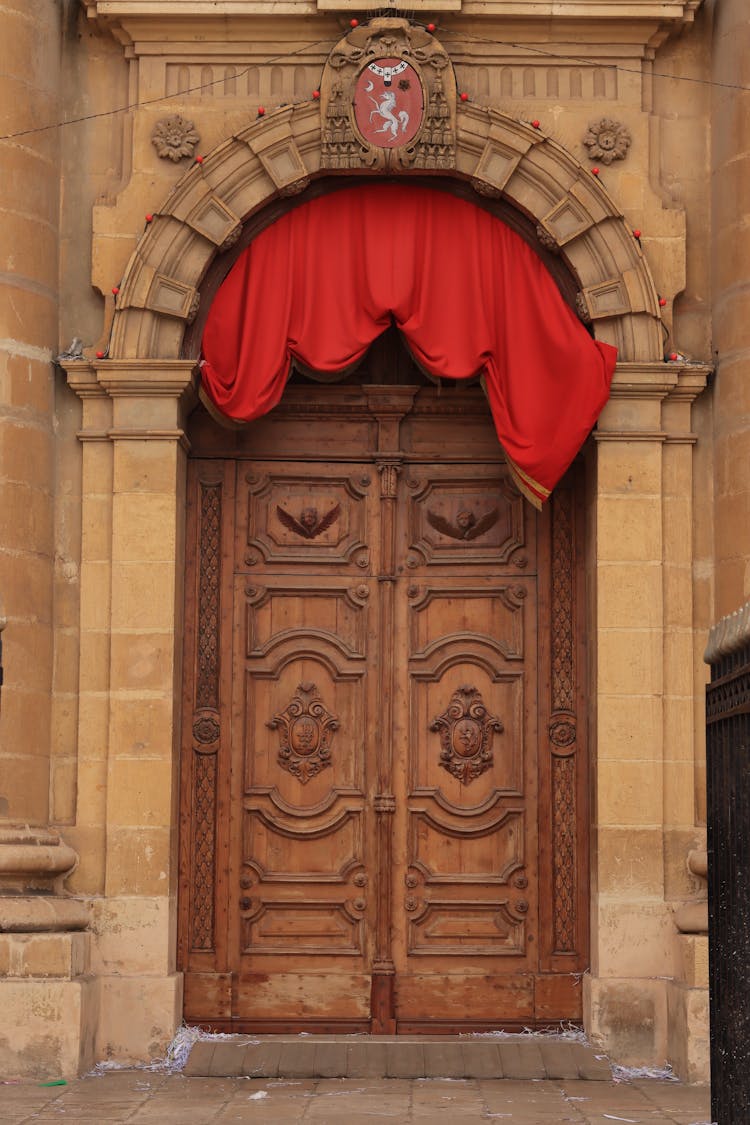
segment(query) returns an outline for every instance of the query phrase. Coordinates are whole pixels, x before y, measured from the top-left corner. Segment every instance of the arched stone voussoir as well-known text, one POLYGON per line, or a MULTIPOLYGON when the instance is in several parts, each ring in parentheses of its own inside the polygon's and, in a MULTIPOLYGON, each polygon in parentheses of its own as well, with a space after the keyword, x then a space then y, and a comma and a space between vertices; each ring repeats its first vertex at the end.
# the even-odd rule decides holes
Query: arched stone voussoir
MULTIPOLYGON (((196 316, 200 284, 214 258, 234 245, 249 217, 277 197, 299 194, 321 171, 321 126, 319 106, 307 102, 283 108, 257 119, 193 165, 170 193, 130 259, 117 301, 110 351, 112 358, 179 357, 184 328, 196 316)), ((528 123, 510 118, 499 111, 462 103, 457 107, 455 174, 470 181, 480 194, 505 198, 536 223, 541 243, 562 253, 580 280, 579 310, 599 338, 615 343, 624 362, 662 359, 658 296, 645 257, 616 204, 602 184, 565 148, 528 123)))

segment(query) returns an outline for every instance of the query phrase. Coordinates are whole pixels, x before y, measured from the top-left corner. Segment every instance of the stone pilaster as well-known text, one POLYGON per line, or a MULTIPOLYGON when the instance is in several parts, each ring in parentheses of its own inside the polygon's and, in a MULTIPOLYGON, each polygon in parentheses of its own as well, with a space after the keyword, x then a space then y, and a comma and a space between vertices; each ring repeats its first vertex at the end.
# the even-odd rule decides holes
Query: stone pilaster
POLYGON ((83 362, 65 364, 69 383, 83 400, 83 511, 79 757, 79 803, 75 828, 68 833, 83 857, 74 884, 93 896, 95 942, 91 966, 100 980, 101 1005, 96 1052, 123 1060, 142 1058, 145 1042, 153 1054, 164 1048, 181 1020, 181 978, 175 971, 177 784, 181 665, 186 441, 183 428, 185 410, 193 401, 193 362, 126 362, 110 360, 93 365, 83 362))
POLYGON ((592 973, 586 984, 586 1021, 589 1031, 603 1043, 615 1045, 619 1062, 667 1058, 669 1025, 666 981, 676 974, 671 898, 688 893, 679 883, 689 842, 695 842, 691 583, 692 441, 689 405, 706 383, 706 368, 662 364, 620 364, 596 432, 596 478, 591 506, 590 572, 592 576, 591 606, 596 632, 593 677, 595 688, 595 796, 593 806, 594 857, 592 911, 592 973))

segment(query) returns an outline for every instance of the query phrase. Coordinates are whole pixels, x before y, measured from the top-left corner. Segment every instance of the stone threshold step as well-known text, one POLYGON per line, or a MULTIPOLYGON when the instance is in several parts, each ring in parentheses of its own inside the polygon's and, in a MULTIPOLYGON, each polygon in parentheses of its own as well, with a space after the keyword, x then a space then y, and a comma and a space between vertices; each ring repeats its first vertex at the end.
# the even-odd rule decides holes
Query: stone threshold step
POLYGON ((183 1074, 195 1077, 324 1078, 438 1078, 541 1079, 610 1081, 610 1064, 589 1045, 548 1035, 507 1035, 495 1037, 419 1036, 234 1035, 218 1039, 201 1039, 193 1045, 183 1074))

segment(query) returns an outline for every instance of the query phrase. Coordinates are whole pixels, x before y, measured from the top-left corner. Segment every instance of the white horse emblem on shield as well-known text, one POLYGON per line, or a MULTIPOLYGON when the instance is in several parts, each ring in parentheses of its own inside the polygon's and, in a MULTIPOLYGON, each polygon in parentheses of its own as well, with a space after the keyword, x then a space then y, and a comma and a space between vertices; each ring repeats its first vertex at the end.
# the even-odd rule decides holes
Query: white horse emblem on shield
POLYGON ((370 113, 369 120, 372 125, 374 117, 382 118, 382 125, 374 131, 379 134, 390 134, 388 140, 397 140, 400 131, 404 135, 409 125, 410 117, 407 109, 397 109, 397 96, 391 85, 394 77, 406 70, 408 64, 403 61, 395 66, 381 66, 376 63, 371 63, 368 69, 378 76, 382 78, 385 89, 379 99, 372 96, 374 85, 372 81, 368 82, 365 91, 374 107, 370 113))

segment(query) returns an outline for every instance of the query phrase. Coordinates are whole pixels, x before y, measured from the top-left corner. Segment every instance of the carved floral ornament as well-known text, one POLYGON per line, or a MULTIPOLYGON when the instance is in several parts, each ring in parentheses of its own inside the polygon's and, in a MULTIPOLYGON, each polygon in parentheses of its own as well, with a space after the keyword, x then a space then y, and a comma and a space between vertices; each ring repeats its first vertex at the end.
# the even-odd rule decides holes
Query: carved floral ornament
POLYGON ((632 142, 631 134, 625 125, 613 119, 605 117, 591 124, 583 139, 583 143, 588 150, 588 155, 590 160, 609 165, 614 161, 625 159, 632 142))
POLYGON ((305 784, 325 768, 332 765, 330 745, 334 733, 339 727, 339 720, 326 709, 315 684, 305 683, 298 686, 296 694, 283 710, 275 715, 267 724, 268 728, 279 730, 280 747, 277 759, 279 765, 305 784))
POLYGON ((192 122, 178 114, 158 120, 152 132, 152 142, 159 158, 168 159, 176 163, 182 159, 192 157, 200 138, 192 122))
POLYGON ((431 723, 430 730, 439 733, 441 748, 439 764, 463 784, 468 784, 493 766, 492 740, 494 732, 501 733, 505 727, 499 718, 489 715, 478 688, 463 685, 454 693, 446 710, 431 723))

